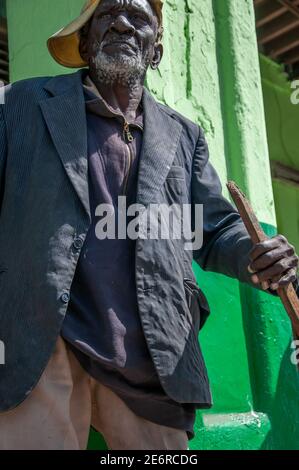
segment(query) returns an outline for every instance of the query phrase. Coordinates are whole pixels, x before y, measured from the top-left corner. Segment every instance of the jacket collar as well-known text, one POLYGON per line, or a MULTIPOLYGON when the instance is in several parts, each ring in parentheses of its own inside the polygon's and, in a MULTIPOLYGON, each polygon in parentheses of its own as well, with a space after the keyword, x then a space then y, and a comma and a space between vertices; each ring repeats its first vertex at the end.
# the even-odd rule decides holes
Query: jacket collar
MULTIPOLYGON (((87 69, 81 69, 75 73, 53 77, 44 85, 44 89, 48 91, 52 96, 40 101, 42 112, 53 141, 66 172, 90 219, 88 176, 87 131, 85 102, 82 81, 87 69)), ((158 202, 158 193, 165 180, 174 159, 183 126, 161 109, 148 91, 144 89, 142 103, 144 114, 144 132, 139 167, 137 190, 137 203, 147 206, 150 202, 158 202)))
MULTIPOLYGON (((123 126, 125 119, 122 113, 115 110, 106 102, 91 79, 87 72, 86 75, 82 76, 82 80, 85 99, 86 107, 87 111, 93 113, 102 117, 115 118, 119 120, 123 126)), ((141 130, 143 130, 143 115, 142 104, 140 104, 138 108, 138 114, 134 121, 129 123, 131 127, 132 126, 138 127, 141 130)))

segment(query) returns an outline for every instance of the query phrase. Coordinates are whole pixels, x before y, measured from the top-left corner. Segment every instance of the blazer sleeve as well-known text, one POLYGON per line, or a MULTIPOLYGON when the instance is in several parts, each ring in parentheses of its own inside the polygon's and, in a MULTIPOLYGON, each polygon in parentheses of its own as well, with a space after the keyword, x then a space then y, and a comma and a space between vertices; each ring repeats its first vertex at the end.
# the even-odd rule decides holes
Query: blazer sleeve
MULTIPOLYGON (((217 272, 239 280, 261 290, 263 288, 259 285, 255 285, 251 280, 251 276, 247 268, 250 262, 249 253, 253 245, 246 228, 237 210, 222 194, 222 186, 218 174, 209 159, 209 150, 202 130, 200 128, 200 132, 193 160, 191 187, 191 198, 193 207, 192 214, 194 214, 194 204, 203 204, 203 227, 195 227, 195 217, 192 217, 192 231, 202 230, 203 239, 202 248, 193 251, 193 258, 203 270, 217 272)), ((268 288, 267 292, 273 295, 277 296, 276 292, 268 288)), ((299 294, 298 282, 296 284, 297 294, 299 294)))
POLYGON ((7 144, 6 131, 4 118, 3 113, 3 105, 0 105, 0 210, 1 212, 1 208, 4 190, 4 177, 7 155, 7 144))

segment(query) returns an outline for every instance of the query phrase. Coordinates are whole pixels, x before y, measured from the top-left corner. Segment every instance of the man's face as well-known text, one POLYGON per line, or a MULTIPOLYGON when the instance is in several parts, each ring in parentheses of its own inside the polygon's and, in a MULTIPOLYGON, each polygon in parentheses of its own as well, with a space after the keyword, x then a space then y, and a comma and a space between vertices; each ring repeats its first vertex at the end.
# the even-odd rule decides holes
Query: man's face
POLYGON ((85 55, 89 61, 101 75, 102 80, 104 73, 106 82, 110 78, 115 81, 116 76, 121 77, 126 81, 132 79, 139 75, 145 75, 146 70, 158 51, 159 46, 156 44, 158 29, 158 19, 148 0, 102 0, 95 12, 91 20, 86 38, 85 51, 85 55))

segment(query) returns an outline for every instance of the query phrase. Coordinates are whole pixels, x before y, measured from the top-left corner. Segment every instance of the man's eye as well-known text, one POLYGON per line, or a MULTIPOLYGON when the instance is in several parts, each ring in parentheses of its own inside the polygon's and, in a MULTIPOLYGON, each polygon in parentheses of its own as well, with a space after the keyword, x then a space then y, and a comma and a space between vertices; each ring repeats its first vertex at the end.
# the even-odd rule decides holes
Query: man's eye
POLYGON ((98 17, 98 18, 102 19, 107 20, 111 19, 112 15, 109 13, 101 13, 103 14, 99 14, 98 17))
POLYGON ((148 22, 146 17, 140 14, 137 13, 133 15, 133 18, 134 20, 139 22, 146 23, 148 22))

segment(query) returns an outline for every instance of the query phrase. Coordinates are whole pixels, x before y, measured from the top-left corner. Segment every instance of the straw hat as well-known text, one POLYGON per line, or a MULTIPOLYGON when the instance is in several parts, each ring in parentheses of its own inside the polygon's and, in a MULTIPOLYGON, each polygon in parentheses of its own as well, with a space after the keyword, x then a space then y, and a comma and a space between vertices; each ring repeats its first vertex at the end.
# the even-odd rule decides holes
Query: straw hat
MULTIPOLYGON (((79 50, 79 45, 80 39, 79 32, 82 27, 87 23, 94 13, 101 1, 102 0, 87 0, 81 11, 81 15, 50 37, 47 42, 48 49, 54 60, 65 67, 76 68, 84 67, 88 65, 81 56, 79 50)), ((159 19, 160 27, 162 24, 162 16, 163 0, 149 0, 152 5, 155 9, 159 19)))

